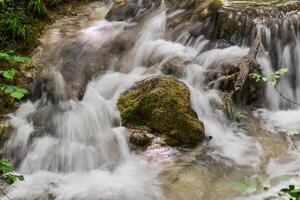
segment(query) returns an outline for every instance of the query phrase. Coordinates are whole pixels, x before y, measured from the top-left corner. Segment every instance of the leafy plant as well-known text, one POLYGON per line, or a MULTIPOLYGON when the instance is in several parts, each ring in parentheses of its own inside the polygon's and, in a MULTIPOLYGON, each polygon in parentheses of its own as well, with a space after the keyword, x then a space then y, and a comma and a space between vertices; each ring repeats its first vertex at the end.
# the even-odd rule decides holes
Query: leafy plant
POLYGON ((280 192, 287 194, 291 197, 297 200, 300 200, 300 188, 297 188, 293 185, 289 185, 289 187, 282 189, 280 192))
MULTIPOLYGON (((25 96, 28 92, 26 89, 18 87, 14 85, 9 85, 4 83, 0 83, 0 92, 2 92, 14 98, 19 99, 19 100, 25 96)), ((19 56, 15 55, 15 53, 14 51, 11 51, 7 52, 0 52, 0 61, 6 61, 10 63, 28 63, 32 62, 31 58, 19 56)), ((13 69, 9 69, 7 70, 0 70, 0 76, 7 80, 13 80, 17 72, 13 69)))
POLYGON ((267 82, 271 82, 275 89, 279 95, 281 97, 288 102, 298 106, 300 106, 300 103, 294 101, 286 97, 279 89, 276 85, 278 80, 282 77, 281 76, 285 74, 288 70, 288 68, 282 68, 276 71, 277 72, 266 74, 268 75, 263 75, 255 73, 250 74, 250 77, 256 80, 257 82, 262 81, 267 82))
POLYGON ((24 181, 24 177, 21 175, 14 173, 15 170, 13 166, 11 166, 10 161, 11 160, 7 160, 3 159, 1 160, 0 161, 0 176, 1 180, 2 180, 6 183, 10 185, 14 184, 15 182, 19 180, 20 181, 24 181))
POLYGON ((27 35, 26 30, 26 25, 21 22, 18 18, 14 18, 9 21, 9 28, 11 31, 14 39, 15 38, 22 39, 22 40, 26 40, 27 35))
POLYGON ((47 10, 42 0, 30 0, 29 3, 29 8, 32 12, 33 11, 34 14, 38 16, 47 16, 48 14, 47 10))
POLYGON ((3 60, 3 61, 7 61, 11 63, 31 63, 32 61, 32 59, 28 57, 18 56, 16 55, 14 51, 10 51, 6 52, 0 52, 0 61, 3 60))
MULTIPOLYGON (((250 178, 248 177, 244 178, 241 182, 232 183, 231 188, 239 192, 243 195, 247 195, 252 194, 255 192, 260 191, 258 190, 268 191, 270 187, 270 181, 268 175, 260 173, 255 176, 250 178)), ((278 200, 287 199, 287 198, 291 200, 300 200, 300 188, 296 188, 296 186, 294 185, 290 185, 287 187, 282 189, 276 194, 272 196, 265 198, 265 200, 278 200)), ((290 178, 296 176, 281 176, 286 180, 290 179, 290 178)))
MULTIPOLYGON (((28 92, 27 90, 13 85, 9 85, 2 83, 0 83, 0 92, 3 92, 8 95, 14 98, 19 99, 19 100, 25 96, 28 92)), ((0 70, 0 75, 1 75, 5 78, 11 80, 13 79, 16 73, 17 72, 13 69, 8 69, 10 70, 0 70)))
POLYGON ((270 82, 274 85, 276 85, 278 80, 282 77, 281 76, 288 72, 288 68, 282 68, 276 71, 277 72, 270 73, 266 75, 259 74, 255 73, 250 74, 250 76, 256 80, 257 82, 262 81, 266 82, 270 82))

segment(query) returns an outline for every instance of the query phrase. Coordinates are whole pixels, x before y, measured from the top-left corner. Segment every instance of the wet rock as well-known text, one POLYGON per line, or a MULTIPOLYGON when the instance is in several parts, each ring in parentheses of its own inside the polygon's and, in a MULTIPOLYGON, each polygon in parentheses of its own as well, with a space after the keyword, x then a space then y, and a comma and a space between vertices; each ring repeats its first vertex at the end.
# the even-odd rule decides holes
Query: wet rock
POLYGON ((128 129, 127 132, 129 137, 129 141, 130 143, 140 147, 144 147, 149 145, 151 143, 152 137, 150 136, 148 131, 144 129, 128 129))
POLYGON ((177 77, 182 77, 184 74, 184 72, 187 61, 180 57, 175 57, 173 58, 172 58, 162 65, 161 70, 164 73, 169 75, 173 75, 177 77))
POLYGON ((208 44, 204 49, 203 51, 214 49, 224 49, 234 45, 233 43, 226 40, 221 39, 221 40, 214 41, 209 43, 208 44))
POLYGON ((8 133, 7 131, 9 127, 9 123, 5 120, 2 121, 0 118, 0 157, 2 157, 3 153, 3 148, 5 143, 9 138, 8 133))
POLYGON ((115 4, 111 10, 108 13, 106 17, 107 20, 112 21, 123 21, 135 17, 139 9, 139 8, 137 3, 133 3, 129 2, 130 3, 123 3, 115 4))
POLYGON ((166 144, 173 146, 194 145, 200 142, 204 137, 204 127, 202 122, 198 120, 197 114, 192 110, 190 103, 190 93, 186 85, 174 78, 161 76, 151 78, 137 83, 120 97, 117 104, 120 111, 123 125, 127 127, 133 128, 141 126, 145 126, 151 129, 151 131, 166 139, 166 144))

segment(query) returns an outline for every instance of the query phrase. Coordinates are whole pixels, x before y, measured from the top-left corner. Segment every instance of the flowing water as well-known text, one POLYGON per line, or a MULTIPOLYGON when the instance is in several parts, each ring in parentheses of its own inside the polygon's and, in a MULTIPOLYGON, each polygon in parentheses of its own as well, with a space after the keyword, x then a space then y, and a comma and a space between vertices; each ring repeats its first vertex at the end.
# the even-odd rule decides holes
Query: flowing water
MULTIPOLYGON (((228 121, 222 108, 223 100, 218 90, 206 90, 203 84, 205 73, 215 63, 223 59, 238 58, 247 54, 250 48, 242 44, 223 49, 204 50, 204 46, 210 42, 203 36, 193 40, 187 33, 182 33, 175 42, 165 39, 166 25, 168 15, 163 6, 144 21, 136 31, 136 39, 132 48, 125 56, 130 73, 121 73, 114 60, 104 67, 105 73, 90 81, 80 100, 71 100, 66 97, 68 85, 59 71, 66 65, 73 66, 72 75, 76 77, 77 69, 81 66, 96 67, 97 63, 104 61, 101 54, 124 29, 136 24, 128 22, 108 22, 102 18, 110 7, 100 3, 90 4, 87 12, 91 12, 89 16, 84 15, 79 18, 69 18, 60 20, 50 27, 41 39, 42 44, 35 54, 35 61, 37 65, 47 64, 53 77, 53 92, 54 100, 44 91, 40 98, 24 103, 16 113, 11 116, 11 124, 15 130, 11 138, 6 145, 6 156, 19 166, 18 171, 25 175, 26 181, 17 183, 14 187, 7 188, 6 192, 11 199, 22 200, 43 199, 74 200, 155 200, 243 199, 260 199, 277 192, 279 188, 291 183, 299 185, 300 154, 295 147, 300 144, 287 141, 282 135, 283 129, 299 129, 300 109, 282 100, 271 84, 267 85, 266 97, 271 109, 262 109, 245 115, 244 124, 236 124, 228 121), (207 136, 212 136, 212 140, 194 149, 178 149, 152 145, 140 156, 130 151, 126 139, 126 129, 121 126, 119 114, 116 105, 117 99, 122 93, 136 82, 161 73, 159 69, 162 64, 173 58, 179 56, 195 62, 186 66, 184 75, 181 79, 190 89, 192 106, 199 118, 204 123, 207 136), (264 173, 268 175, 272 189, 266 192, 258 192, 245 197, 233 191, 230 185, 247 177, 254 176, 258 173, 264 173), (147 68, 153 59, 159 62, 156 68, 147 68), (284 176, 291 176, 283 180, 284 176)), ((300 102, 300 32, 290 23, 292 18, 283 23, 277 25, 279 31, 292 31, 289 40, 285 40, 285 34, 278 34, 282 37, 272 38, 268 27, 263 24, 257 24, 257 32, 263 39, 263 45, 258 60, 266 74, 284 65, 291 70, 279 83, 279 89, 292 100, 300 102), (272 41, 276 41, 277 59, 275 67, 268 53, 272 41)))

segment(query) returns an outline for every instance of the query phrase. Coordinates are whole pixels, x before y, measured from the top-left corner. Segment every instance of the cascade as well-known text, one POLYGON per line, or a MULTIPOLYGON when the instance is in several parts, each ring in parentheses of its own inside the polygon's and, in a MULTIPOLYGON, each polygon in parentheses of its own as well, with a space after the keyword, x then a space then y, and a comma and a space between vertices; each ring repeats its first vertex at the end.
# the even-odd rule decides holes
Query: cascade
MULTIPOLYGON (((174 58, 179 57, 193 62, 188 63, 180 80, 188 86, 191 94, 191 104, 199 119, 204 123, 206 135, 213 138, 207 145, 207 156, 222 166, 237 168, 247 168, 246 173, 259 171, 263 166, 272 179, 285 175, 293 175, 300 170, 300 154, 292 148, 287 151, 288 162, 281 158, 268 160, 266 151, 260 141, 237 124, 228 120, 222 106, 224 102, 218 90, 205 88, 205 76, 212 66, 223 59, 235 59, 246 55, 249 50, 249 41, 259 35, 263 43, 259 53, 258 61, 266 74, 285 66, 290 70, 280 81, 278 87, 286 97, 294 101, 300 102, 300 41, 299 14, 290 13, 288 17, 270 26, 262 21, 257 23, 253 31, 253 38, 241 37, 237 34, 232 36, 232 40, 236 45, 224 48, 206 48, 212 42, 202 33, 196 39, 187 31, 182 32, 174 41, 166 39, 166 26, 168 18, 181 12, 168 13, 163 5, 150 14, 135 31, 135 39, 132 49, 126 53, 125 65, 119 64, 116 50, 111 46, 116 38, 130 27, 135 26, 136 22, 110 22, 103 19, 97 20, 78 30, 69 30, 73 33, 58 38, 50 45, 44 44, 35 56, 35 63, 48 66, 48 85, 38 81, 35 86, 33 100, 23 103, 16 113, 12 114, 10 122, 14 131, 5 148, 5 157, 11 159, 18 168, 18 172, 25 175, 26 182, 19 182, 13 187, 9 187, 5 190, 10 198, 16 200, 48 199, 67 200, 154 200, 173 199, 164 194, 160 173, 161 167, 132 152, 127 142, 126 130, 122 125, 116 104, 120 95, 135 83, 149 77, 162 74, 160 70, 163 64, 174 58), (153 64, 157 64, 155 70, 148 70, 153 64), (78 82, 87 84, 86 88, 82 88, 78 82), (128 73, 124 73, 122 67, 127 69, 128 73), (92 73, 94 79, 88 78, 92 73)), ((255 111, 255 115, 261 119, 265 128, 276 134, 279 129, 290 128, 299 129, 300 110, 280 97, 272 85, 267 83, 265 94, 270 108, 255 111)), ((266 194, 271 194, 287 182, 279 181, 277 185, 266 194)), ((261 199, 266 193, 245 197, 245 199, 261 199)), ((139 0, 140 5, 144 2, 139 0)))

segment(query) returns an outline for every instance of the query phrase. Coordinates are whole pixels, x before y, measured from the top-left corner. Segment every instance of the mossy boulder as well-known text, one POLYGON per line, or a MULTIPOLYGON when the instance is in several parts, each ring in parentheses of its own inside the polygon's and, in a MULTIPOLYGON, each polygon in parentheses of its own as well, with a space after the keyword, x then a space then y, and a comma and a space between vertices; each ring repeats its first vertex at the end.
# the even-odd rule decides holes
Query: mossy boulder
POLYGON ((202 122, 198 120, 197 115, 192 108, 190 102, 190 92, 186 85, 174 78, 161 76, 157 76, 137 83, 120 97, 117 104, 120 111, 123 125, 130 128, 146 127, 150 128, 152 132, 164 138, 166 143, 167 144, 173 146, 188 146, 198 144, 204 137, 204 126, 202 122))

